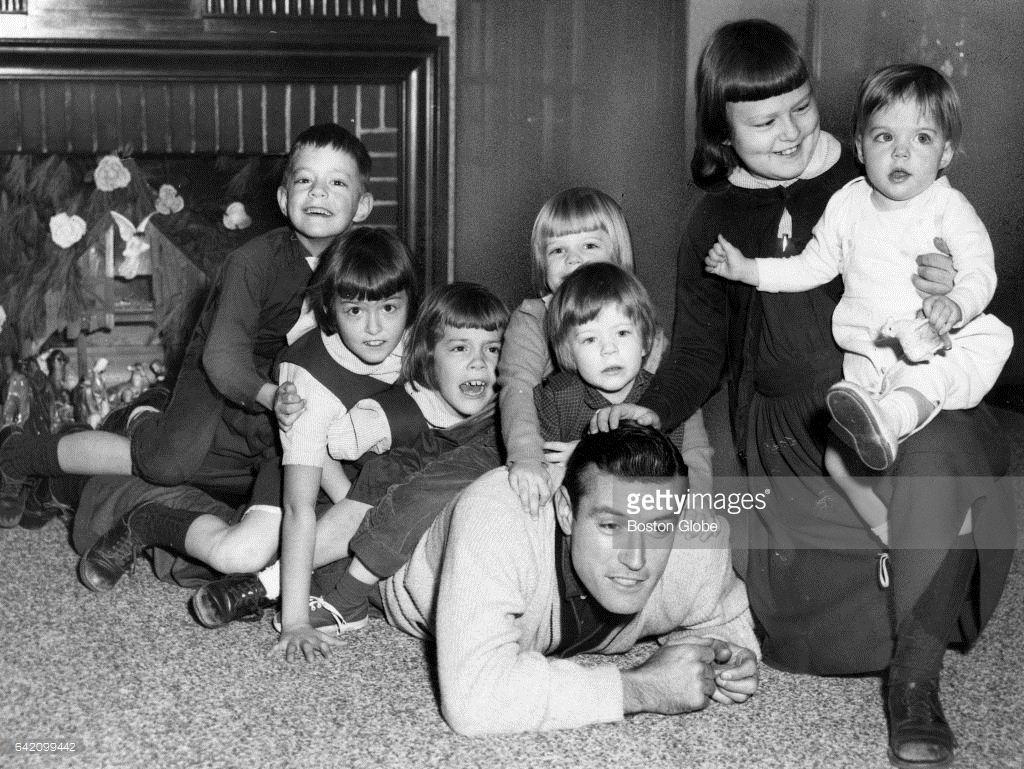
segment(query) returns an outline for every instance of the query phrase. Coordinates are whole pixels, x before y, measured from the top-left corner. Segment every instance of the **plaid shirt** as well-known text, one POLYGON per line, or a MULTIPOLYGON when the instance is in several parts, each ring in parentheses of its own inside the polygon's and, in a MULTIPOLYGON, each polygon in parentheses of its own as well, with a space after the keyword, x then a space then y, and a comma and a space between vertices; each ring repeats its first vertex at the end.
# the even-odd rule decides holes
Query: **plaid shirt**
MULTIPOLYGON (((534 398, 540 423, 542 438, 546 441, 573 441, 578 439, 588 430, 591 418, 597 410, 613 405, 599 390, 587 384, 575 373, 563 371, 553 375, 545 382, 535 388, 534 398)), ((634 382, 624 402, 632 404, 637 402, 646 390, 653 375, 642 369, 634 382)))

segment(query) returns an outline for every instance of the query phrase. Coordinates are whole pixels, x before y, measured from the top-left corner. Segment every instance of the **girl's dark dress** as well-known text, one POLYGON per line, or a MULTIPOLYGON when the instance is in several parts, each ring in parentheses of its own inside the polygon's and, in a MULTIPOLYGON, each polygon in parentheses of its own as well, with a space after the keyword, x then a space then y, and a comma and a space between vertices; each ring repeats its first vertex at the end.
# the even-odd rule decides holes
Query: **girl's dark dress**
POLYGON ((898 460, 879 490, 889 503, 893 572, 890 588, 881 587, 877 571, 881 548, 823 469, 823 455, 829 418, 823 402, 828 387, 842 378, 842 354, 833 341, 830 318, 842 290, 841 279, 805 293, 769 294, 706 274, 703 261, 719 232, 749 257, 780 257, 802 251, 830 196, 859 172, 846 148, 837 164, 818 177, 771 189, 742 189, 723 182, 709 191, 696 207, 679 250, 676 307, 671 352, 641 403, 659 413, 664 430, 671 430, 703 404, 726 376, 734 438, 753 493, 770 489, 768 507, 729 519, 734 530, 747 529, 749 559, 735 566, 745 578, 752 609, 762 634, 764 660, 781 669, 820 674, 858 673, 885 670, 891 658, 896 630, 926 589, 946 551, 955 544, 965 511, 973 505, 982 576, 963 604, 956 639, 968 641, 975 639, 1002 591, 1013 550, 994 549, 1013 542, 1012 494, 989 480, 1005 473, 1008 452, 986 407, 940 414, 928 428, 902 443, 898 460), (792 214, 793 236, 783 253, 778 231, 784 208, 792 214))

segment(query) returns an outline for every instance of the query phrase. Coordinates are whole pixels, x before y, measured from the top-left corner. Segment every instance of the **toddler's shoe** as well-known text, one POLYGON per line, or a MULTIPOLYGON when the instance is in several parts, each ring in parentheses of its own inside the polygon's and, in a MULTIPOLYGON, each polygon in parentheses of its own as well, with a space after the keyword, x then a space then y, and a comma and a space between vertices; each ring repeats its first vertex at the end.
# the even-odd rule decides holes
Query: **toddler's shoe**
MULTIPOLYGON (((10 475, 0 462, 0 528, 12 528, 18 525, 23 515, 29 490, 26 478, 10 475)), ((0 428, 0 450, 12 438, 23 434, 22 428, 14 424, 8 424, 0 428)))
MULTIPOLYGON (((358 608, 349 609, 343 613, 321 596, 309 596, 310 624, 315 629, 325 633, 340 636, 345 633, 363 629, 368 624, 369 602, 365 599, 358 608)), ((279 610, 275 615, 272 625, 276 631, 281 632, 281 615, 279 610)))
POLYGON ((878 403, 866 389, 852 382, 844 380, 832 386, 826 396, 826 403, 838 429, 834 432, 855 451, 866 466, 877 471, 885 470, 893 464, 898 450, 898 436, 887 420, 878 403))
POLYGON ((106 592, 114 588, 116 584, 131 568, 144 545, 131 530, 130 522, 133 514, 145 506, 140 506, 119 520, 82 555, 78 567, 78 575, 81 581, 86 587, 95 592, 106 592))
POLYGON ((210 582, 203 586, 192 596, 191 605, 197 620, 207 628, 219 628, 235 620, 258 621, 262 616, 263 610, 273 605, 274 601, 268 598, 264 586, 255 574, 235 574, 210 582))

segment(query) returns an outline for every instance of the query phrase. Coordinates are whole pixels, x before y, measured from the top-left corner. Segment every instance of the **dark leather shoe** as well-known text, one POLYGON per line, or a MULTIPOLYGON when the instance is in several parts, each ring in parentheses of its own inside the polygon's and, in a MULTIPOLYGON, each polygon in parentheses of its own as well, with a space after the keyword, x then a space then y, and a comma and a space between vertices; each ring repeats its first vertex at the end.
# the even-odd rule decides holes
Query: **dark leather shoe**
POLYGON ((900 682, 890 682, 887 694, 887 703, 890 722, 889 757, 891 763, 903 769, 946 767, 952 763, 957 742, 944 716, 939 697, 939 683, 937 678, 918 681, 900 682))
POLYGON ((95 592, 105 592, 111 590, 125 573, 129 571, 143 546, 131 531, 130 525, 131 513, 115 522, 113 527, 91 546, 81 558, 78 567, 79 578, 86 587, 95 592))
POLYGON ((263 610, 273 605, 275 601, 268 599, 264 587, 255 574, 240 574, 227 576, 204 585, 193 596, 191 600, 193 612, 200 623, 209 628, 221 627, 233 621, 247 619, 258 620, 262 615, 263 610))
POLYGON ((39 529, 55 518, 67 516, 66 521, 70 521, 70 516, 73 510, 70 506, 62 502, 52 493, 49 478, 43 477, 29 479, 28 485, 29 489, 20 523, 21 528, 31 530, 39 529))
MULTIPOLYGON (((22 517, 29 489, 25 477, 10 476, 0 464, 0 527, 7 528, 12 528, 18 525, 22 517)), ((14 424, 8 424, 0 428, 0 449, 4 446, 10 438, 23 434, 22 428, 14 424)))

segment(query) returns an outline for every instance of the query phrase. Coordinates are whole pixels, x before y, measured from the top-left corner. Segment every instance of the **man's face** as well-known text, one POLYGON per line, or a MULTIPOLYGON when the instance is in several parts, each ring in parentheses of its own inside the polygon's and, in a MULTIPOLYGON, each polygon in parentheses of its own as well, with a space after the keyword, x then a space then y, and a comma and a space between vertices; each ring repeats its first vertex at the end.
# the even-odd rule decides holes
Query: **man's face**
MULTIPOLYGON (((625 502, 630 491, 650 493, 651 483, 640 479, 618 477, 589 467, 584 472, 584 493, 574 514, 564 488, 556 494, 556 515, 563 532, 571 538, 571 558, 576 574, 590 595, 609 611, 618 614, 638 613, 645 605, 666 567, 671 551, 677 517, 668 510, 641 510, 635 514, 627 514, 625 502)), ((660 484, 680 496, 686 494, 686 480, 681 477, 660 484)))

